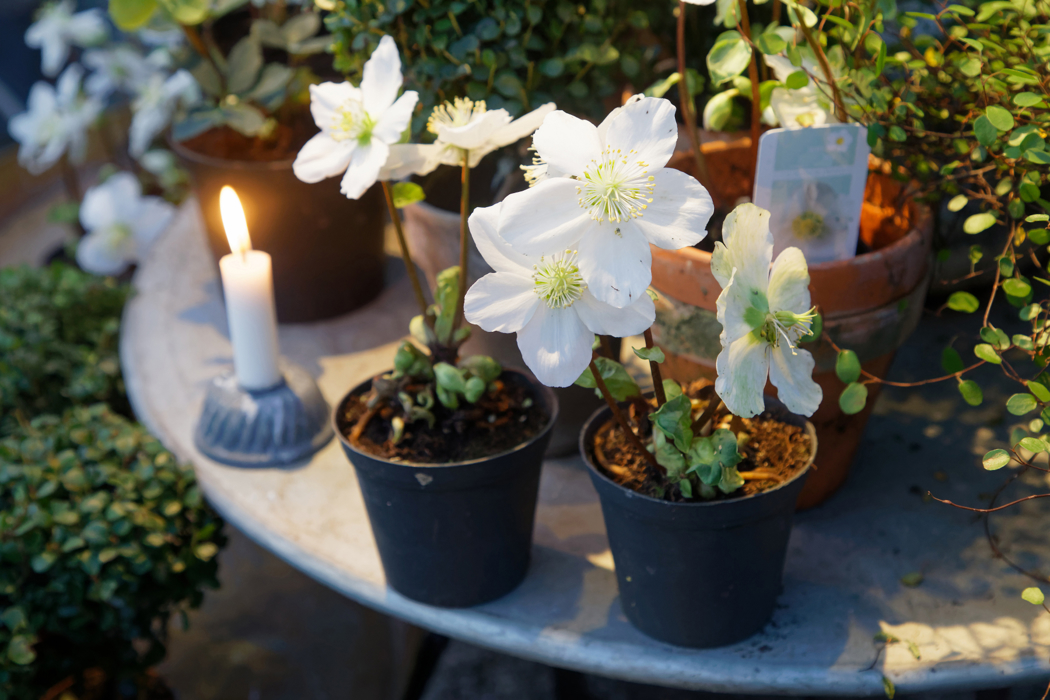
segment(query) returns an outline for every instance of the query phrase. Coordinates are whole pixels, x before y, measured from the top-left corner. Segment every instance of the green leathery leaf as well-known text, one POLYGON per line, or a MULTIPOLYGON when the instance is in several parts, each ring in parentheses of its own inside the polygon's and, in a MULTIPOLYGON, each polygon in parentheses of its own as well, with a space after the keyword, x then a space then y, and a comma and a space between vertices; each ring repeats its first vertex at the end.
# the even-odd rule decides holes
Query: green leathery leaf
POLYGON ((658 347, 654 347, 652 348, 632 348, 636 356, 643 360, 659 363, 665 362, 666 358, 664 352, 658 347))
POLYGON ((854 351, 850 350, 842 350, 837 355, 835 368, 836 374, 843 383, 849 384, 855 382, 860 378, 861 372, 861 366, 858 357, 854 351))
POLYGON ((478 399, 482 396, 485 391, 487 384, 484 380, 476 376, 472 376, 466 381, 464 395, 466 399, 469 403, 476 403, 478 399))
POLYGON ((681 385, 675 380, 671 379, 663 379, 662 383, 664 390, 666 400, 670 400, 682 394, 683 392, 681 385))
POLYGON ((995 449, 986 453, 982 459, 982 463, 985 470, 992 471, 1000 469, 1008 465, 1011 459, 1010 453, 1003 449, 995 449))
POLYGON ((686 462, 685 455, 675 447, 673 443, 668 441, 663 432, 658 430, 653 432, 653 451, 658 463, 666 469, 668 478, 674 480, 684 473, 686 468, 686 462))
MULTIPOLYGON (((616 401, 623 401, 628 398, 641 394, 638 386, 619 362, 603 357, 597 357, 594 361, 610 393, 616 401)), ((574 384, 582 387, 595 389, 598 396, 602 398, 589 366, 583 372, 574 384)))
POLYGON ((650 414, 650 418, 658 429, 674 441, 676 447, 684 453, 689 450, 693 440, 691 411, 692 407, 690 399, 684 394, 666 402, 656 411, 650 414))
POLYGON ((729 494, 741 488, 744 484, 744 480, 740 475, 738 470, 734 467, 726 467, 722 469, 722 476, 717 486, 724 494, 729 494))

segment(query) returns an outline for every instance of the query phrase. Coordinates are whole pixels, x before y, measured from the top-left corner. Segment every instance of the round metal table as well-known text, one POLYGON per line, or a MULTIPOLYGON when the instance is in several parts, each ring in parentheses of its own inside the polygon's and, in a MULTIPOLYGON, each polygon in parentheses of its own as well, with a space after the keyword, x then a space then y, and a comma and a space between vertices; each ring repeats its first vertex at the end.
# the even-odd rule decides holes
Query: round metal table
MULTIPOLYGON (((1001 482, 1005 472, 983 473, 977 457, 1006 435, 995 401, 975 409, 964 405, 951 385, 922 392, 884 391, 847 485, 827 503, 796 518, 777 612, 765 631, 733 647, 696 651, 653 642, 627 623, 621 611, 599 503, 578 457, 544 463, 532 567, 523 585, 500 601, 465 610, 438 609, 410 601, 387 588, 354 473, 335 441, 307 463, 288 468, 238 469, 213 463, 195 451, 191 437, 208 381, 232 362, 217 272, 207 251, 196 205, 190 201, 139 268, 122 328, 121 354, 128 391, 138 418, 181 458, 193 462, 210 503, 237 528, 302 571, 359 602, 441 634, 555 666, 641 682, 729 693, 856 696, 883 694, 883 675, 891 679, 900 693, 933 690, 995 688, 1050 677, 1050 615, 1018 598, 1031 581, 991 555, 982 524, 970 514, 922 498, 927 491, 971 505, 1001 482), (900 578, 915 571, 923 574, 920 586, 904 586, 900 578), (880 631, 903 640, 885 647, 874 638, 880 631)), ((354 383, 389 368, 394 347, 415 313, 404 271, 369 307, 332 322, 281 327, 282 352, 314 373, 328 401, 334 404, 354 383)), ((995 517, 994 527, 1007 554, 1031 569, 1050 561, 1050 503, 1034 500, 995 517)), ((936 357, 954 330, 946 320, 930 319, 898 360, 897 376, 908 371, 913 356, 936 357)), ((1006 392, 992 385, 984 389, 991 398, 1006 392)))

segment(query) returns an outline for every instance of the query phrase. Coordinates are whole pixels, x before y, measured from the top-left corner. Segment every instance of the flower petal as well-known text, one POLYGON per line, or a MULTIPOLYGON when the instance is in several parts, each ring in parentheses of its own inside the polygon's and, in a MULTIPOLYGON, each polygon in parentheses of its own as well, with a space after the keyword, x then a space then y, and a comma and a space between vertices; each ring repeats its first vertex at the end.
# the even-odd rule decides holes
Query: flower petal
POLYGON ((149 196, 142 199, 135 219, 128 222, 132 232, 135 249, 135 258, 141 261, 158 236, 165 231, 174 217, 176 209, 172 204, 159 197, 149 196))
POLYGON ((523 274, 497 272, 486 274, 469 288, 464 299, 464 316, 468 322, 481 327, 484 331, 510 333, 520 331, 532 318, 535 312, 541 305, 531 277, 523 274))
POLYGON ((403 81, 401 70, 401 62, 396 45, 392 37, 385 35, 380 41, 379 45, 365 63, 360 88, 365 109, 374 119, 379 119, 395 101, 403 81))
POLYGON ((412 174, 425 175, 430 173, 443 163, 449 162, 446 156, 447 147, 437 144, 394 144, 389 147, 389 154, 386 162, 380 173, 379 179, 386 181, 400 180, 412 174))
POLYGON ((595 161, 601 158, 602 145, 595 126, 591 123, 558 110, 547 115, 533 137, 533 146, 541 159, 558 170, 567 174, 579 176, 595 161))
POLYGON ((346 172, 341 182, 341 192, 350 199, 357 199, 376 182, 381 169, 386 162, 389 151, 389 146, 381 141, 375 139, 367 146, 358 146, 352 156, 346 172))
POLYGON ((719 337, 724 348, 734 341, 754 330, 745 319, 745 312, 752 304, 751 295, 745 286, 734 283, 735 267, 729 283, 724 287, 716 300, 716 317, 723 329, 719 337))
POLYGON ((468 226, 476 247, 484 259, 493 270, 531 277, 533 263, 525 256, 515 250, 498 235, 498 225, 502 202, 488 207, 475 209, 468 219, 468 226))
POLYGON ((807 350, 793 349, 782 341, 779 346, 771 350, 769 373, 770 380, 777 388, 779 400, 793 413, 810 417, 818 408, 823 398, 822 389, 812 378, 815 362, 811 354, 807 350))
POLYGON ((548 114, 552 113, 556 108, 555 103, 547 103, 500 128, 491 138, 497 147, 501 147, 515 143, 533 133, 542 123, 548 114))
POLYGON ((573 308, 552 309, 543 304, 538 304, 535 313, 529 322, 517 335, 518 347, 526 364, 540 382, 550 387, 565 387, 573 384, 591 362, 594 335, 583 323, 573 308))
POLYGON ((128 172, 116 173, 106 182, 91 188, 84 195, 79 212, 80 221, 85 230, 90 231, 102 230, 124 222, 123 211, 127 210, 129 203, 134 206, 141 193, 141 189, 136 178, 128 172))
POLYGON ((748 290, 756 290, 765 295, 768 285, 769 267, 772 259, 773 239, 769 228, 770 212, 749 203, 740 205, 728 215, 723 224, 723 245, 716 244, 711 263, 712 272, 724 289, 732 275, 733 268, 737 269, 735 281, 748 290))
POLYGON ((454 127, 439 123, 436 127, 438 141, 466 150, 485 150, 486 153, 496 149, 500 145, 492 141, 492 137, 511 122, 511 117, 505 109, 488 110, 476 117, 469 123, 465 125, 454 127))
POLYGON ((117 275, 124 271, 133 257, 131 246, 131 238, 117 229, 112 227, 97 230, 86 235, 80 240, 77 246, 75 257, 78 264, 82 269, 97 275, 117 275))
POLYGON ((610 123, 625 107, 645 99, 645 94, 635 94, 629 98, 622 106, 614 108, 603 120, 597 127, 597 132, 603 148, 606 144, 606 135, 610 123))
POLYGON ((293 172, 299 180, 309 183, 316 183, 345 172, 354 154, 357 142, 352 139, 337 141, 329 137, 323 130, 311 138, 302 148, 293 163, 293 172))
POLYGON ((750 333, 725 346, 716 359, 716 373, 715 391, 733 414, 743 418, 749 418, 759 414, 764 410, 763 396, 769 365, 767 350, 770 344, 750 333))
POLYGON ((412 114, 418 101, 418 93, 414 91, 406 91, 384 113, 372 131, 372 136, 388 144, 397 144, 411 120, 412 114))
POLYGON ((582 321, 593 333, 618 337, 626 337, 639 334, 651 327, 655 320, 655 306, 649 294, 644 294, 636 301, 621 309, 597 300, 589 291, 584 291, 582 297, 573 304, 582 321))
POLYGON ((530 189, 512 194, 505 199, 500 212, 499 235, 517 250, 526 255, 538 256, 561 251, 575 246, 589 229, 597 224, 591 220, 588 212, 579 206, 576 182, 568 178, 552 178, 539 183, 530 189))
POLYGON ((645 161, 651 170, 664 167, 675 150, 678 137, 678 130, 673 103, 665 99, 648 97, 624 106, 621 112, 609 122, 605 137, 605 143, 607 147, 620 149, 625 153, 633 151, 630 158, 645 161))
POLYGON ((590 292, 598 300, 622 309, 647 296, 646 290, 651 282, 651 250, 644 234, 634 225, 632 221, 617 224, 607 223, 593 225, 579 243, 579 264, 580 272, 590 292))
POLYGON ((797 248, 791 247, 782 251, 774 262, 770 276, 767 296, 770 307, 773 311, 784 310, 800 313, 810 310, 811 302, 809 288, 810 278, 807 264, 804 254, 797 248))
POLYGON ((634 220, 634 224, 643 231, 650 243, 665 249, 674 250, 694 245, 707 236, 706 228, 714 210, 712 199, 707 190, 694 178, 678 170, 663 168, 654 173, 652 200, 642 216, 634 220))
POLYGON ((310 108, 315 124, 324 131, 330 131, 338 118, 344 103, 355 100, 361 100, 361 90, 346 82, 337 83, 331 82, 325 82, 318 85, 310 85, 311 104, 310 108))

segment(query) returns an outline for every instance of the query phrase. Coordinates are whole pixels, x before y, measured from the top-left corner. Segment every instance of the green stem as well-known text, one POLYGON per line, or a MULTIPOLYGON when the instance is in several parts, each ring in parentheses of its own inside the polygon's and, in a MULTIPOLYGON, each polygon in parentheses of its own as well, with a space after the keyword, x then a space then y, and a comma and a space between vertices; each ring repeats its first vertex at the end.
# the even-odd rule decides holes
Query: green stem
POLYGON ((381 181, 382 186, 390 215, 394 226, 404 262, 418 303, 425 321, 428 319, 427 311, 428 305, 415 265, 411 258, 407 242, 403 232, 400 214, 395 206, 390 186, 387 181, 381 181))
POLYGON ((839 89, 829 62, 826 55, 810 29, 805 24, 804 19, 800 16, 799 27, 812 51, 814 52, 832 92, 832 96, 835 107, 836 116, 839 121, 845 123, 849 117, 844 107, 839 89))
POLYGON ((461 185, 461 220, 460 241, 459 286, 456 309, 452 329, 458 329, 463 320, 463 312, 467 283, 467 273, 469 250, 468 224, 469 210, 469 177, 470 173, 469 160, 469 151, 463 150, 461 185))
POLYGON ((677 24, 677 58, 679 77, 678 87, 683 119, 690 142, 697 168, 697 178, 702 184, 709 185, 710 181, 705 159, 702 152, 694 107, 693 99, 689 91, 687 73, 685 51, 685 20, 686 4, 683 0, 679 0, 679 14, 677 24))

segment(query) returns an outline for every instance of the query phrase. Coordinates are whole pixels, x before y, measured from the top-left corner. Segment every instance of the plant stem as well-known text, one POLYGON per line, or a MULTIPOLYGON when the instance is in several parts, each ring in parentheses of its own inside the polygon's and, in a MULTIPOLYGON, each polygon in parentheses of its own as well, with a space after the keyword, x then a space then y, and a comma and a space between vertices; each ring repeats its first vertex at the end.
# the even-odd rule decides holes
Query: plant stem
POLYGON ((661 473, 665 473, 653 454, 645 448, 637 434, 631 429, 617 403, 610 393, 598 368, 592 359, 589 366, 595 381, 596 385, 627 438, 638 452, 643 455, 649 464, 661 473))
POLYGON ((615 357, 612 348, 609 336, 605 335, 598 335, 601 347, 602 355, 608 359, 615 361, 619 361, 619 358, 615 357))
MULTIPOLYGON (((666 395, 663 386, 663 382, 660 368, 658 363, 650 360, 649 364, 654 386, 654 391, 657 401, 658 408, 662 406, 666 403, 666 395)), ((644 330, 644 337, 647 349, 653 349, 654 343, 651 328, 644 330)))
MULTIPOLYGON (((752 183, 757 169, 757 159, 759 140, 761 133, 761 106, 760 85, 757 54, 755 48, 752 48, 749 66, 749 77, 751 85, 751 98, 752 102, 751 119, 751 139, 752 183)), ((738 0, 738 29, 748 44, 752 46, 750 24, 747 12, 746 0, 738 0)))
POLYGON ((683 0, 679 0, 679 13, 677 21, 677 58, 679 77, 678 86, 683 119, 691 145, 697 169, 697 179, 703 184, 707 185, 711 184, 705 158, 702 153, 693 100, 688 88, 688 84, 685 51, 685 22, 686 4, 683 0))
POLYGON ((469 251, 468 225, 469 207, 469 177, 470 173, 469 160, 469 151, 463 150, 461 185, 461 218, 460 241, 459 286, 456 309, 452 329, 458 329, 463 320, 463 310, 467 284, 467 271, 469 251))
POLYGON ((381 181, 388 209, 395 229, 401 252, 415 295, 425 321, 428 319, 427 312, 428 304, 414 263, 411 258, 407 242, 403 232, 400 214, 394 204, 390 184, 386 181, 381 181))
MULTIPOLYGON (((82 200, 82 192, 76 167, 70 162, 68 156, 64 155, 61 160, 60 165, 63 184, 69 199, 79 204, 82 200)), ((74 224, 79 236, 82 237, 86 234, 78 216, 74 224)))
POLYGON ((702 432, 707 424, 712 420, 717 410, 724 404, 717 395, 712 395, 710 401, 702 414, 692 423, 691 428, 694 435, 703 435, 702 432))
POLYGON ((811 49, 814 53, 831 89, 837 119, 841 122, 845 123, 848 117, 841 98, 837 83, 826 55, 805 23, 804 19, 800 16, 799 27, 811 49))

